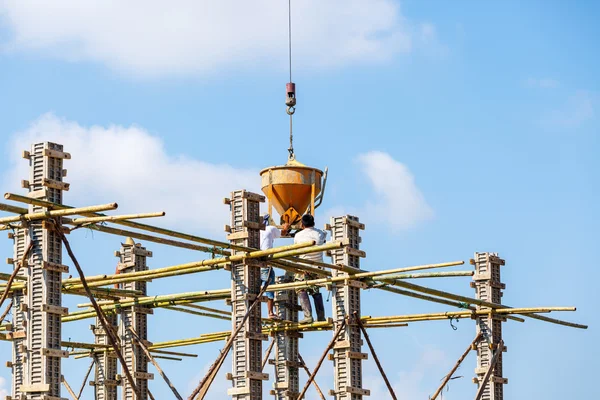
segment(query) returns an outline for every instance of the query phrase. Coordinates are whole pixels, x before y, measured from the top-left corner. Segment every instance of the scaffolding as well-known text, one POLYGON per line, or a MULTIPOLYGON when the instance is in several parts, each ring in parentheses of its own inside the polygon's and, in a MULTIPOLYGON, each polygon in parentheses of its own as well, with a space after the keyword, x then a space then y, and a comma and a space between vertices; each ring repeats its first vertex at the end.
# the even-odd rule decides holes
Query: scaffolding
MULTIPOLYGON (((65 386, 72 397, 80 398, 92 369, 95 398, 105 400, 141 400, 154 399, 148 384, 154 377, 147 365, 151 362, 177 399, 182 397, 159 365, 157 359, 180 360, 198 355, 172 350, 179 347, 222 341, 226 344, 211 368, 188 399, 204 398, 229 352, 232 356, 229 397, 241 400, 262 400, 264 384, 273 378, 271 394, 277 399, 301 400, 312 383, 321 397, 325 398, 315 380, 326 359, 333 362, 333 387, 328 393, 338 400, 359 400, 371 394, 363 385, 362 366, 371 359, 363 350, 364 338, 392 397, 397 398, 388 380, 367 331, 376 328, 395 328, 418 322, 465 318, 474 320, 476 337, 431 397, 435 400, 471 350, 476 350, 476 399, 503 400, 506 380, 502 360, 505 350, 502 323, 532 319, 584 330, 587 326, 541 315, 550 312, 575 311, 575 307, 542 307, 512 308, 502 303, 501 267, 506 262, 495 253, 476 253, 471 262, 475 270, 438 272, 442 268, 463 265, 463 260, 370 271, 362 268, 361 230, 366 229, 357 216, 348 215, 332 217, 328 226, 332 239, 324 244, 302 243, 259 250, 261 224, 260 205, 265 197, 243 190, 234 191, 225 201, 232 211, 225 242, 136 222, 139 218, 161 217, 164 212, 108 216, 100 212, 117 209, 117 203, 73 208, 62 203, 62 190, 68 190, 62 163, 71 156, 58 143, 37 143, 22 155, 30 161, 31 177, 22 186, 30 191, 24 196, 7 192, 5 198, 28 206, 0 204, 0 209, 13 215, 0 218, 0 229, 9 230, 14 247, 12 274, 0 273, 0 311, 4 311, 6 298, 11 300, 1 319, 12 310, 11 322, 0 321, 0 339, 12 341, 12 385, 9 400, 61 400, 61 385, 65 386), (65 235, 83 227, 118 236, 121 243, 116 274, 86 277, 65 235), (150 343, 149 328, 155 308, 231 322, 231 329, 161 342, 150 343), (365 317, 360 302, 365 289, 378 290, 454 308, 436 313, 365 317), (232 282, 229 288, 148 296, 147 282, 175 276, 198 274, 210 271, 228 271, 232 282), (323 287, 332 292, 332 319, 299 325, 296 290, 312 286, 323 287), (210 257, 184 264, 149 268, 147 258, 153 255, 141 243, 152 243, 207 253, 210 257), (313 370, 301 359, 302 339, 308 332, 333 331, 333 336, 313 370), (426 287, 409 280, 471 276, 475 298, 426 287), (66 357, 92 359, 79 395, 74 392, 61 373, 61 360, 66 357), (90 342, 64 341, 61 334, 62 323, 95 318, 90 342), (308 272, 317 277, 306 281, 279 280, 274 284, 261 286, 260 269, 277 267, 290 274, 308 272), (281 322, 262 318, 260 305, 266 289, 275 293, 276 312, 281 322), (83 296, 87 301, 71 312, 62 306, 62 295, 83 296), (64 246, 80 276, 63 279, 62 274, 70 271, 61 258, 64 246), (313 261, 302 257, 314 252, 328 252, 332 263, 313 261), (204 303, 217 300, 228 301, 232 310, 223 310, 204 303), (271 337, 272 342, 265 354, 262 343, 271 337), (302 383, 300 371, 308 373, 308 379, 302 383), (273 375, 264 370, 267 364, 273 367, 273 375)), ((200 370, 204 361, 195 364, 200 370)))

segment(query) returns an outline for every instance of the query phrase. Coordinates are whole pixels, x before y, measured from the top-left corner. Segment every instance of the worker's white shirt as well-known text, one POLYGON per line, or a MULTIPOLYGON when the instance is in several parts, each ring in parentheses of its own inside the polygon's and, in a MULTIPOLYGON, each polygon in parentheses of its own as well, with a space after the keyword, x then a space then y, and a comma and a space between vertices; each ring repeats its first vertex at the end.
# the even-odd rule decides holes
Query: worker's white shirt
POLYGON ((281 231, 273 226, 266 226, 265 229, 260 231, 260 250, 265 250, 273 248, 274 240, 281 237, 281 231))
MULTIPOLYGON (((324 244, 327 233, 318 229, 313 227, 309 228, 306 228, 299 232, 295 234, 294 239, 295 244, 299 243, 303 243, 311 241, 314 241, 316 245, 324 244)), ((301 258, 307 259, 313 261, 323 262, 323 252, 316 252, 312 253, 300 255, 300 259, 301 258)))

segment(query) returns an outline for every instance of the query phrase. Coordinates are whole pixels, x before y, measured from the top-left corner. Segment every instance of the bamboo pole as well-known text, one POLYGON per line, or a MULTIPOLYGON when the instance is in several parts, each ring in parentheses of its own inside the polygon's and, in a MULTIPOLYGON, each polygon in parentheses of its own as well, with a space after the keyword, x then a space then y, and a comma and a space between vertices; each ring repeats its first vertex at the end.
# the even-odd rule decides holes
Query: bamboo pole
POLYGON ((119 207, 117 203, 111 203, 102 205, 74 208, 66 210, 58 210, 34 213, 28 213, 17 216, 0 218, 0 224, 23 221, 32 221, 50 218, 59 217, 97 211, 113 210, 119 207))
POLYGON ((68 341, 61 341, 61 347, 67 348, 71 348, 76 349, 74 348, 85 349, 92 349, 103 348, 110 348, 110 345, 108 345, 89 343, 76 342, 68 341))
POLYGON ((96 360, 94 356, 92 356, 92 362, 91 362, 83 381, 82 385, 81 386, 76 399, 78 400, 80 399, 87 382, 88 379, 93 367, 96 360))
MULTIPOLYGON (((0 273, 0 280, 8 281, 11 278, 12 274, 2 273, 0 273)), ((26 282, 28 279, 25 277, 18 276, 14 276, 14 278, 13 279, 17 281, 22 281, 26 282)))
POLYGON ((78 400, 78 398, 75 394, 70 386, 64 377, 64 375, 61 375, 61 381, 69 393, 73 398, 74 400, 78 400))
MULTIPOLYGON (((183 299, 188 300, 192 300, 201 299, 207 297, 219 296, 221 298, 227 298, 223 296, 232 294, 230 289, 219 289, 217 290, 202 291, 190 292, 186 292, 171 294, 139 297, 133 300, 120 301, 101 305, 104 310, 110 309, 135 306, 140 305, 149 305, 155 303, 167 302, 175 300, 179 300, 183 299)), ((71 315, 75 315, 88 312, 93 310, 84 310, 68 314, 71 315)))
POLYGON ((456 262, 451 262, 435 264, 430 264, 418 266, 399 268, 387 270, 379 271, 363 272, 345 276, 340 276, 329 278, 323 278, 311 280, 288 283, 275 284, 269 286, 272 291, 295 289, 317 285, 323 285, 342 281, 376 277, 382 275, 389 274, 417 269, 437 268, 464 264, 464 261, 454 261, 456 262))
MULTIPOLYGON (((309 376, 313 375, 312 374, 302 357, 301 356, 299 352, 298 355, 298 361, 301 363, 302 367, 307 374, 309 376)), ((325 397, 318 384, 317 385, 316 379, 313 379, 313 384, 315 388, 321 399, 321 400, 325 400, 325 397)))
POLYGON ((98 305, 92 293, 87 285, 84 273, 76 258, 66 237, 60 225, 55 226, 55 231, 65 245, 66 250, 69 255, 79 274, 84 289, 87 293, 100 322, 102 325, 108 339, 122 365, 122 368, 136 396, 140 393, 130 372, 126 362, 119 348, 118 341, 108 322, 105 315, 102 310, 98 305))
MULTIPOLYGON (((424 300, 436 303, 449 305, 454 307, 467 309, 472 310, 477 309, 469 304, 453 301, 442 298, 435 297, 415 292, 405 290, 394 287, 384 286, 386 287, 380 287, 379 289, 393 293, 400 294, 406 296, 424 300)), ((523 323, 525 320, 521 318, 513 316, 509 316, 506 318, 513 320, 523 323)))
MULTIPOLYGON (((266 281, 261 288, 257 296, 249 306, 245 314, 229 338, 223 349, 220 353, 216 361, 211 366, 206 376, 202 379, 197 387, 193 391, 188 398, 188 400, 194 400, 203 389, 203 387, 209 387, 214 377, 214 370, 219 368, 229 350, 232 346, 233 342, 239 333, 243 328, 252 311, 257 306, 255 305, 260 304, 260 300, 269 285, 266 281)), ((268 276, 271 273, 272 269, 270 266, 268 276)), ((203 391, 206 392, 207 389, 203 391)))
POLYGON ((6 298, 8 297, 11 286, 20 269, 25 265, 28 258, 29 254, 33 247, 33 241, 30 241, 28 246, 25 251, 21 259, 17 264, 13 272, 9 278, 3 293, 0 297, 0 308, 1 308, 6 298))
POLYGON ((138 345, 142 350, 151 362, 155 367, 161 376, 173 392, 174 396, 179 400, 183 400, 183 399, 174 386, 154 358, 144 343, 140 338, 135 330, 131 327, 128 328, 132 334, 138 345))
POLYGON ((473 346, 478 342, 482 335, 481 331, 470 344, 455 364, 449 373, 445 376, 443 381, 430 399, 431 400, 435 400, 452 377, 461 364, 472 349, 473 346))
POLYGON ((13 213, 18 214, 25 214, 29 213, 27 208, 18 207, 2 203, 0 203, 0 211, 4 211, 13 213))
MULTIPOLYGON (((198 292, 184 293, 172 295, 155 296, 147 297, 140 297, 131 301, 121 302, 99 306, 104 311, 110 312, 123 307, 127 307, 139 305, 147 305, 154 308, 158 308, 162 307, 195 302, 213 300, 224 299, 229 298, 231 293, 229 289, 222 289, 224 290, 198 292)), ((82 310, 62 317, 62 322, 69 322, 93 317, 97 316, 95 310, 82 310)))
POLYGON ((269 357, 272 350, 274 346, 275 342, 275 337, 273 337, 266 351, 262 361, 261 368, 261 372, 263 371, 265 366, 268 361, 268 357, 269 357))
POLYGON ((196 400, 204 400, 205 397, 214 379, 218 373, 224 362, 226 357, 222 357, 220 361, 216 367, 213 370, 212 374, 211 374, 206 378, 208 379, 207 384, 203 385, 202 389, 199 392, 196 398, 196 400))
POLYGON ((475 400, 480 400, 485 390, 485 387, 497 362, 499 359, 500 354, 502 354, 504 346, 504 342, 505 341, 501 340, 496 349, 489 366, 479 387, 478 391, 476 395, 475 400))
POLYGON ((165 211, 161 212, 147 213, 143 213, 120 215, 109 216, 95 217, 91 217, 77 218, 71 221, 76 225, 91 223, 106 222, 112 222, 121 220, 138 219, 160 217, 165 216, 165 211))
POLYGON ((13 299, 11 299, 5 310, 0 317, 0 331, 4 330, 6 329, 6 325, 1 325, 4 320, 10 311, 14 303, 13 299))
MULTIPOLYGON (((258 258, 272 255, 276 257, 278 253, 290 250, 303 254, 326 250, 340 247, 344 244, 340 242, 329 243, 325 245, 315 246, 310 242, 302 243, 278 247, 266 250, 261 250, 225 257, 205 260, 155 269, 154 270, 133 272, 125 274, 103 275, 90 277, 89 286, 103 286, 112 284, 171 276, 176 276, 215 269, 213 268, 202 268, 204 267, 230 263, 250 258, 258 258)), ((76 279, 70 279, 65 281, 64 286, 70 289, 79 289, 81 286, 76 279)))
POLYGON ((227 316, 231 316, 232 313, 229 311, 221 310, 209 307, 201 306, 193 304, 188 304, 184 306, 186 307, 193 308, 201 310, 208 311, 214 313, 222 314, 227 316))
POLYGON ((338 337, 346 325, 347 322, 346 319, 343 319, 333 336, 327 347, 323 353, 312 374, 310 375, 308 380, 299 395, 297 400, 302 400, 308 388, 318 372, 324 360, 328 353, 333 347, 338 337))
POLYGON ((163 307, 166 309, 172 310, 180 312, 187 313, 192 315, 203 316, 218 319, 229 321, 230 321, 231 318, 220 315, 203 312, 200 312, 179 307, 172 306, 163 307))
POLYGON ((372 344, 369 336, 361 320, 358 316, 356 312, 354 312, 354 318, 357 324, 361 330, 370 350, 372 355, 381 374, 383 378, 393 400, 397 400, 394 390, 388 379, 372 344))
POLYGON ((424 273, 402 274, 383 276, 382 279, 408 279, 429 278, 454 277, 473 276, 475 271, 451 271, 449 272, 444 272, 424 273))
POLYGON ((179 352, 175 352, 159 350, 150 350, 152 353, 161 354, 171 355, 183 357, 188 357, 197 358, 198 356, 197 354, 185 353, 179 352))
MULTIPOLYGON (((233 248, 239 250, 248 251, 249 249, 245 247, 231 245, 230 243, 204 238, 167 229, 130 221, 125 220, 123 221, 115 221, 115 223, 121 225, 165 235, 182 239, 206 244, 222 248, 233 248)), ((5 199, 54 209, 71 209, 71 206, 59 204, 10 193, 5 193, 5 199)), ((104 216, 103 214, 95 213, 87 213, 91 216, 104 216)))
POLYGON ((413 314, 394 316, 371 317, 368 322, 371 323, 377 321, 384 320, 407 319, 412 318, 435 317, 439 316, 442 317, 451 317, 464 315, 469 316, 475 315, 498 314, 525 314, 535 312, 568 311, 576 311, 576 307, 537 307, 533 308, 511 308, 487 310, 474 310, 450 312, 434 313, 413 314))
MULTIPOLYGON (((190 243, 155 236, 128 230, 126 230, 100 225, 94 224, 85 227, 87 228, 105 233, 113 234, 119 236, 130 237, 141 240, 176 247, 216 254, 225 255, 230 255, 230 251, 226 251, 213 247, 208 247, 190 243)), ((63 223, 65 224, 74 225, 71 219, 63 218, 63 223)))
POLYGON ((183 359, 178 357, 160 356, 159 357, 158 355, 153 357, 156 359, 172 360, 175 361, 182 361, 183 359))
MULTIPOLYGON (((459 295, 410 283, 399 280, 395 280, 392 285, 394 285, 421 292, 471 304, 476 304, 480 306, 496 309, 500 308, 505 309, 510 307, 500 304, 492 303, 477 299, 459 295)), ((583 329, 587 329, 588 326, 546 317, 534 314, 524 314, 525 316, 536 319, 560 325, 583 329)))

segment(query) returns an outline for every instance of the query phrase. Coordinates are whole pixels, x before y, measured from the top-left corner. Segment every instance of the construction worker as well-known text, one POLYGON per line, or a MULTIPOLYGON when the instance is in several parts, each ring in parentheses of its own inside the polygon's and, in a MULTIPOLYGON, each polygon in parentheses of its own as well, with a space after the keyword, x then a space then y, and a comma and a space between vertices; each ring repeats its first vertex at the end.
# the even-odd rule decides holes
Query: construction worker
MULTIPOLYGON (((312 311, 309 294, 313 297, 318 321, 325 321, 325 313, 322 295, 319 286, 309 286, 309 287, 296 290, 301 307, 305 317, 298 323, 305 324, 313 323, 312 311)), ((301 218, 301 226, 302 230, 296 233, 294 237, 294 243, 302 243, 314 241, 316 245, 324 244, 326 236, 326 232, 320 230, 315 228, 314 216, 307 214, 301 218)), ((323 262, 323 252, 316 252, 302 255, 300 257, 307 260, 323 262)), ((295 281, 305 281, 318 278, 315 274, 309 273, 298 273, 294 275, 295 281)))
MULTIPOLYGON (((274 240, 287 235, 289 228, 289 224, 284 224, 283 229, 279 230, 277 227, 269 225, 270 214, 263 217, 263 222, 265 226, 265 229, 260 231, 260 250, 265 250, 273 248, 274 240)), ((275 273, 273 269, 268 267, 261 268, 261 281, 263 284, 267 281, 269 285, 275 283, 275 273)), ((274 313, 274 292, 268 291, 264 293, 267 298, 267 306, 269 318, 276 320, 280 318, 274 313)))

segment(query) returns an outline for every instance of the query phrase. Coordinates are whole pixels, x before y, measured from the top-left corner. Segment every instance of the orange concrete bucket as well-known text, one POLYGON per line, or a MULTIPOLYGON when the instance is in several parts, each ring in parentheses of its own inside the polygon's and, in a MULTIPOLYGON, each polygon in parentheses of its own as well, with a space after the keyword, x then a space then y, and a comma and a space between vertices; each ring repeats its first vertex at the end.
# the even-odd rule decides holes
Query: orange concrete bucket
POLYGON ((314 215, 314 210, 320 203, 322 199, 319 195, 324 187, 325 181, 322 182, 323 175, 323 171, 315 168, 309 167, 299 162, 294 159, 290 159, 287 164, 280 166, 274 166, 263 169, 260 173, 262 181, 262 189, 268 200, 269 214, 272 214, 272 206, 281 217, 281 223, 288 223, 293 224, 297 222, 305 212, 314 215), (315 201, 320 202, 315 207, 315 201))

